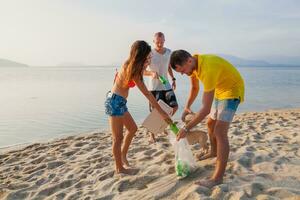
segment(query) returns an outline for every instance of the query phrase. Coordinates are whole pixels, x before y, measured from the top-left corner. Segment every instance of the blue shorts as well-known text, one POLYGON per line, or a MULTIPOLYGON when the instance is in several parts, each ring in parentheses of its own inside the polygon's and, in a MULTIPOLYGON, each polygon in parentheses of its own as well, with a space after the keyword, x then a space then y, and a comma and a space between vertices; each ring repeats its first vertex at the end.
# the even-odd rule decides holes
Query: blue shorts
POLYGON ((106 96, 105 105, 105 113, 110 116, 120 116, 124 115, 124 113, 128 111, 128 109, 126 105, 127 101, 125 98, 117 94, 113 93, 109 91, 106 96))
POLYGON ((239 104, 240 104, 240 99, 236 98, 232 99, 228 99, 220 100, 215 98, 210 112, 209 117, 214 120, 218 120, 231 123, 232 121, 239 104))

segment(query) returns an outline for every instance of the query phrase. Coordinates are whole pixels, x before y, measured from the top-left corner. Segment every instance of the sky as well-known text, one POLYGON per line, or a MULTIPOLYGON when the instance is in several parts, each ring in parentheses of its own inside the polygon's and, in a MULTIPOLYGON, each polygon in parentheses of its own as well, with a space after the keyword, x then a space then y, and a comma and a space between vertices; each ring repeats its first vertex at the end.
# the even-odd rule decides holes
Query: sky
POLYGON ((12 60, 34 66, 79 65, 113 65, 122 63, 128 56, 131 44, 136 40, 145 40, 152 45, 153 33, 160 31, 166 34, 166 46, 171 49, 185 49, 193 53, 210 53, 227 54, 249 59, 263 59, 271 63, 277 63, 284 59, 295 59, 300 58, 300 0, 294 0, 197 0, 184 1, 180 0, 154 0, 150 1, 146 0, 49 0, 0 0, 0 58, 12 60))

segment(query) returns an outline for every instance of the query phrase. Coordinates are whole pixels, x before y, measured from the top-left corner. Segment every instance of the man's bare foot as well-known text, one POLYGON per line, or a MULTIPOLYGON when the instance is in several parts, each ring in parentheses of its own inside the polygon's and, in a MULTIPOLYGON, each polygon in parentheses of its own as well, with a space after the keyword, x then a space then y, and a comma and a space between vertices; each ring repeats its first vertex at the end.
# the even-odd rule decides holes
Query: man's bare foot
POLYGON ((138 169, 128 168, 130 169, 122 168, 115 171, 117 172, 115 173, 119 174, 134 175, 138 172, 138 169))
POLYGON ((129 168, 130 166, 130 165, 126 157, 127 156, 122 156, 122 162, 123 166, 126 166, 124 167, 129 168))
POLYGON ((203 180, 196 181, 195 184, 209 188, 211 188, 222 183, 223 182, 222 178, 221 180, 205 179, 201 179, 203 180))
POLYGON ((210 153, 203 154, 203 152, 198 154, 197 153, 196 157, 199 161, 204 160, 210 158, 216 157, 216 154, 215 154, 208 152, 210 153))

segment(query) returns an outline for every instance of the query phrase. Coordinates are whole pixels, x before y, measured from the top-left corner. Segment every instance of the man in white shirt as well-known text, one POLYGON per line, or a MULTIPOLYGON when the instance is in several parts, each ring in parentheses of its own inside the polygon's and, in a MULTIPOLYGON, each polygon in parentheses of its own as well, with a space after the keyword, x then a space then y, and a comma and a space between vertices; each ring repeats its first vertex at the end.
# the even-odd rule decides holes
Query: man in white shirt
MULTIPOLYGON (((178 103, 174 91, 176 87, 176 80, 173 74, 172 69, 169 64, 171 53, 172 53, 170 49, 164 47, 165 37, 162 32, 155 33, 153 42, 155 47, 152 50, 152 56, 151 63, 148 67, 144 74, 146 76, 150 76, 148 87, 148 89, 153 95, 157 101, 161 99, 163 101, 171 107, 173 108, 173 116, 178 108, 178 103), (167 80, 167 81, 164 85, 159 79, 160 76, 167 80), (168 73, 172 81, 172 86, 168 80, 168 73)), ((153 142, 155 142, 155 138, 153 134, 151 135, 153 142)), ((152 109, 150 104, 150 106, 150 112, 152 109)))

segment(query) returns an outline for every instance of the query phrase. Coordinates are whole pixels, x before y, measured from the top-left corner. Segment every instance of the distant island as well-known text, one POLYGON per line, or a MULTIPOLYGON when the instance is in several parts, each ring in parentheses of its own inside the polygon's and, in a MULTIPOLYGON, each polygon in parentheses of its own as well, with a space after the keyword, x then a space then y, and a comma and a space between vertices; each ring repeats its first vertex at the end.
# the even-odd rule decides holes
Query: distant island
MULTIPOLYGON (((217 54, 219 53, 215 54, 218 55, 224 58, 230 62, 234 65, 238 67, 300 67, 300 57, 292 57, 278 56, 268 57, 267 62, 263 59, 247 59, 227 54, 217 54)), ((65 62, 59 64, 55 66, 34 66, 37 67, 112 67, 117 68, 121 66, 121 64, 116 62, 112 64, 100 65, 93 65, 84 63, 76 62, 65 62)), ((0 67, 30 67, 29 65, 13 61, 6 59, 1 59, 0 57, 0 67)))
POLYGON ((5 59, 0 59, 0 67, 29 67, 29 66, 25 64, 12 61, 5 59))
POLYGON ((225 54, 216 54, 224 58, 230 62, 234 65, 240 67, 300 67, 300 58, 298 57, 294 57, 292 61, 288 60, 286 57, 280 56, 282 57, 278 56, 275 60, 275 57, 271 57, 267 60, 272 60, 273 62, 271 63, 264 60, 258 60, 241 58, 236 56, 225 54))

